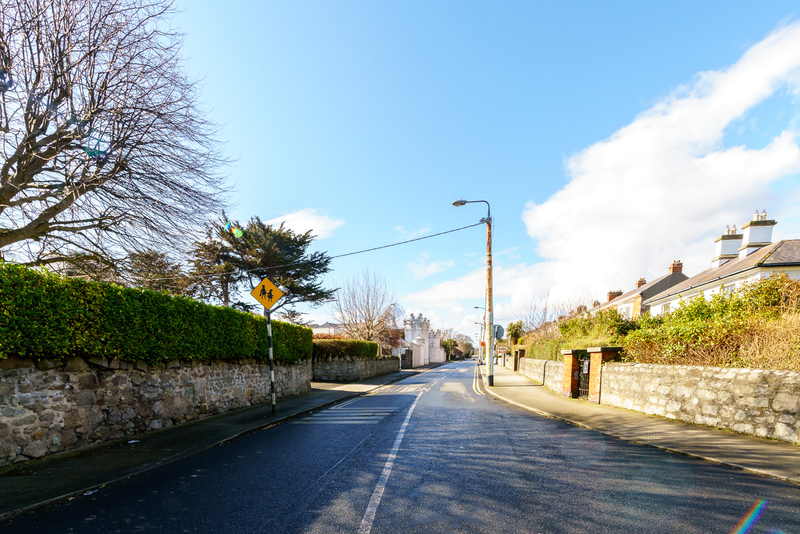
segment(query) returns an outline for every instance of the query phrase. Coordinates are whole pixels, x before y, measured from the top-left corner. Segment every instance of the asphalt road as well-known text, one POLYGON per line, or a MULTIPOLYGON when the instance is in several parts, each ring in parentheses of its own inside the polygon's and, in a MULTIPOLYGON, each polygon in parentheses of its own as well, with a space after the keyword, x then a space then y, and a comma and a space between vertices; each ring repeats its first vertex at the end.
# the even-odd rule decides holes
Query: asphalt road
POLYGON ((658 533, 800 533, 800 488, 794 485, 619 440, 538 416, 483 394, 474 377, 474 362, 449 364, 295 420, 242 438, 192 457, 74 499, 0 524, 1 533, 56 532, 96 533, 133 532, 220 532, 403 533, 407 532, 658 533), (762 512, 750 527, 737 525, 754 505, 762 512))

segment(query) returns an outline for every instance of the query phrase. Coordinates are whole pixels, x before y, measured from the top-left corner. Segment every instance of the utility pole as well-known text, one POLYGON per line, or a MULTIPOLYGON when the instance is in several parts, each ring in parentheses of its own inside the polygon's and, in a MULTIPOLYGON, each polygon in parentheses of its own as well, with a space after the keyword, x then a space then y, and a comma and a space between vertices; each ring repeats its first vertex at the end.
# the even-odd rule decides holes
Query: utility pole
POLYGON ((488 385, 493 386, 494 331, 493 318, 492 272, 492 225, 491 210, 489 202, 484 200, 467 201, 462 199, 459 199, 453 202, 454 206, 459 207, 469 203, 486 203, 488 209, 486 218, 481 219, 481 223, 487 224, 487 286, 486 293, 487 297, 486 318, 486 339, 488 362, 488 385))

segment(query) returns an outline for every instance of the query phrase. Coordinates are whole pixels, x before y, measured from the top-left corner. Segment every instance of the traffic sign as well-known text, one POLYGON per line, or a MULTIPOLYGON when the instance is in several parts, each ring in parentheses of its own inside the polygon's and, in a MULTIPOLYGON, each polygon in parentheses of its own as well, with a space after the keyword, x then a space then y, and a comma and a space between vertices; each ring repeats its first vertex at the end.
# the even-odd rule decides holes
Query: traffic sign
POLYGON ((249 293, 269 311, 283 295, 283 292, 267 278, 265 278, 249 293))

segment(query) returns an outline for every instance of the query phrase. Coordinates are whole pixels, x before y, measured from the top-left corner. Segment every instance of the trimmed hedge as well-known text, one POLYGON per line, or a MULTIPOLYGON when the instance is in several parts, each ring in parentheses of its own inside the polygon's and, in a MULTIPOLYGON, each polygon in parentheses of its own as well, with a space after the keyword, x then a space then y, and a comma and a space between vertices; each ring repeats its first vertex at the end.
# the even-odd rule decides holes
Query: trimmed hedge
POLYGON ((334 358, 339 358, 349 356, 364 359, 376 359, 378 356, 378 344, 372 341, 333 339, 313 339, 313 359, 329 357, 334 358))
MULTIPOLYGON (((89 357, 116 358, 130 362, 141 360, 153 364, 177 359, 209 361, 251 358, 262 361, 268 360, 267 319, 226 308, 208 305, 186 298, 172 297, 167 294, 109 284, 65 278, 47 271, 0 262, 0 360, 12 355, 37 359, 64 359, 70 357, 89 357)), ((310 329, 288 323, 273 321, 273 353, 276 361, 287 363, 310 358, 312 354, 312 333, 310 329)))

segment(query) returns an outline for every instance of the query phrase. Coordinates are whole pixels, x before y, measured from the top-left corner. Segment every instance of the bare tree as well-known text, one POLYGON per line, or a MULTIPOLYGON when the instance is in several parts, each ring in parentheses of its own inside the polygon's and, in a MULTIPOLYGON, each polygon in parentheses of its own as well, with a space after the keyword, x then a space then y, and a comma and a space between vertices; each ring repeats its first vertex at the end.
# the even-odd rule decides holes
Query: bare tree
POLYGON ((184 74, 180 51, 183 37, 168 25, 174 10, 169 0, 4 0, 0 5, 0 254, 33 264, 81 260, 111 262, 129 252, 147 250, 165 251, 190 244, 198 227, 220 209, 226 193, 220 171, 227 162, 217 139, 218 128, 199 111, 197 85, 184 74))
POLYGON ((337 292, 337 297, 334 304, 335 308, 335 319, 342 325, 342 329, 345 335, 352 339, 358 339, 378 342, 382 347, 388 330, 396 327, 398 314, 402 318, 402 310, 396 302, 396 297, 394 292, 389 286, 385 279, 371 273, 367 268, 361 274, 350 277, 337 292))

